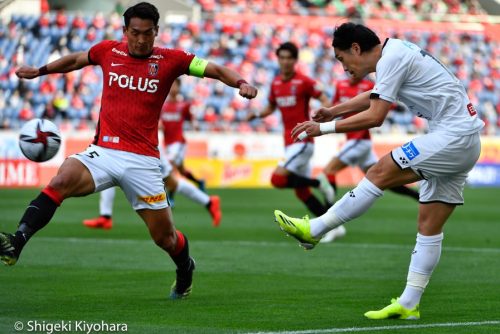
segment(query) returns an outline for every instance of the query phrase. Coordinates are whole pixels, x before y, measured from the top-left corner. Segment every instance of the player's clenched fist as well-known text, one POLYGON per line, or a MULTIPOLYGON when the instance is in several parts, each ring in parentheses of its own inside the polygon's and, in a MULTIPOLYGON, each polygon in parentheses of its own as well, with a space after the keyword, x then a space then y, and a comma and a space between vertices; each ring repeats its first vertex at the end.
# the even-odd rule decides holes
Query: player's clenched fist
POLYGON ((331 112, 329 108, 323 107, 321 107, 313 112, 312 114, 312 118, 314 121, 322 123, 323 122, 331 121, 333 118, 332 112, 331 112))
POLYGON ((257 96, 258 90, 253 86, 249 84, 245 83, 244 83, 240 85, 239 90, 239 95, 245 98, 250 99, 254 98, 257 96))
POLYGON ((38 75, 39 77, 39 69, 37 68, 27 66, 23 66, 19 68, 18 68, 15 73, 19 78, 32 79, 37 77, 38 75))

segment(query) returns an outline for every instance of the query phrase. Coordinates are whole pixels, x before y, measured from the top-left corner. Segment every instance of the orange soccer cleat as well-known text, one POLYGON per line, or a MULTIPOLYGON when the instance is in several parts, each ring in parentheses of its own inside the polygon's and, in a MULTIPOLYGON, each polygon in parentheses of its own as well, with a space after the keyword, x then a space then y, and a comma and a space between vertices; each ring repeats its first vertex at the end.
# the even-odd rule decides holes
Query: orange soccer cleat
POLYGON ((220 209, 220 200, 219 196, 210 196, 210 203, 208 207, 208 209, 213 220, 212 223, 214 227, 218 227, 220 224, 222 217, 222 213, 220 209))
POLYGON ((93 228, 110 229, 112 228, 112 220, 113 219, 102 216, 100 216, 96 218, 83 220, 83 225, 84 225, 89 228, 93 228))

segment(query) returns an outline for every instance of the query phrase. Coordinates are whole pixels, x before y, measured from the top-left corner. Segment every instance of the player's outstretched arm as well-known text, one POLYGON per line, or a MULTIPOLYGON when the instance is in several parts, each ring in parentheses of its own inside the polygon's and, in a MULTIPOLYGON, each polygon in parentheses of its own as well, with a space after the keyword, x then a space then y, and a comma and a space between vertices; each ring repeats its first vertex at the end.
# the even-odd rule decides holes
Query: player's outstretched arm
POLYGON ((330 133, 343 133, 353 131, 366 129, 381 126, 391 108, 392 103, 381 99, 372 99, 369 108, 351 117, 342 120, 319 123, 312 121, 303 122, 296 125, 291 134, 294 141, 302 140, 308 137, 314 137, 330 133))
POLYGON ((370 107, 370 95, 371 91, 367 91, 362 93, 351 99, 343 103, 341 103, 329 108, 322 107, 314 111, 312 115, 312 119, 317 122, 326 122, 331 121, 335 118, 339 117, 345 114, 364 111, 370 107))
POLYGON ((251 99, 257 96, 257 89, 253 86, 249 84, 236 72, 224 66, 221 66, 211 62, 209 62, 206 67, 204 72, 204 76, 207 77, 219 80, 227 85, 235 88, 239 88, 239 94, 243 97, 251 99))
POLYGON ((322 93, 318 98, 318 99, 321 103, 321 106, 327 108, 332 106, 332 104, 330 100, 326 94, 324 93, 322 93))
POLYGON ((17 69, 15 73, 19 78, 32 79, 44 75, 52 73, 64 73, 80 69, 90 64, 88 57, 88 51, 84 51, 70 54, 62 57, 46 65, 39 68, 36 68, 28 66, 23 66, 17 69))

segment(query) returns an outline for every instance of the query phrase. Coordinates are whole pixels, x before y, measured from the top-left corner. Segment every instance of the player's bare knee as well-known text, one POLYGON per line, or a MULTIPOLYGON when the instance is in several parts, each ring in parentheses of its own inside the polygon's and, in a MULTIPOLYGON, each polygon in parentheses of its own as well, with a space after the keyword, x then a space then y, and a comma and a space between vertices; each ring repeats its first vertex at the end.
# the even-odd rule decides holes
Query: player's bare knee
POLYGON ((48 185, 49 186, 65 197, 69 194, 72 183, 71 177, 66 176, 66 174, 59 174, 54 177, 51 180, 48 185))
POLYGON ((368 170, 366 174, 366 178, 372 182, 374 184, 381 189, 385 189, 390 181, 390 176, 384 169, 382 165, 378 163, 374 165, 368 170))

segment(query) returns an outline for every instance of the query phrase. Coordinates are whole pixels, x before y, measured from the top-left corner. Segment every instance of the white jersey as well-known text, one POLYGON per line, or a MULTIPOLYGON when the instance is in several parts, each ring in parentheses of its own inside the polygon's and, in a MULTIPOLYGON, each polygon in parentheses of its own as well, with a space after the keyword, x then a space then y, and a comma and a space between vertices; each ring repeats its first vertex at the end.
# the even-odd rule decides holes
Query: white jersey
POLYGON ((464 87, 458 79, 442 64, 438 60, 415 44, 397 39, 387 39, 382 50, 382 55, 376 66, 376 82, 372 92, 381 99, 391 102, 399 99, 408 106, 410 111, 417 116, 428 120, 430 132, 444 132, 456 135, 466 135, 478 132, 484 126, 484 122, 478 118, 477 113, 469 100, 464 87))

